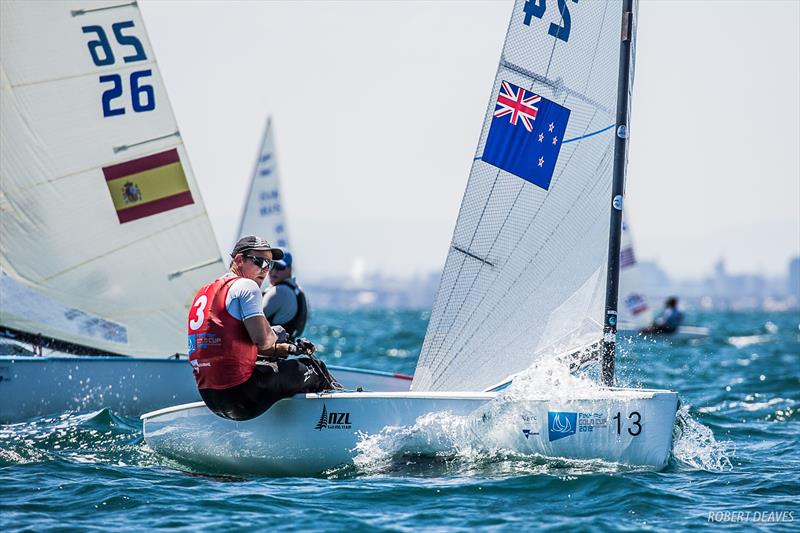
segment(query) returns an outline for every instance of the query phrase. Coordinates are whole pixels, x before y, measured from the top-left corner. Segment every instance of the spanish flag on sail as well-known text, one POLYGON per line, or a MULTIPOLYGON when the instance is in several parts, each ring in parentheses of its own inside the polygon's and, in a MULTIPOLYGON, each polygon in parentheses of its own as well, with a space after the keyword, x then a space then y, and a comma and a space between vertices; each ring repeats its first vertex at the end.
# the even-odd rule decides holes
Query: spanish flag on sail
POLYGON ((102 168, 111 197, 121 224, 194 203, 179 156, 177 149, 170 150, 102 168))

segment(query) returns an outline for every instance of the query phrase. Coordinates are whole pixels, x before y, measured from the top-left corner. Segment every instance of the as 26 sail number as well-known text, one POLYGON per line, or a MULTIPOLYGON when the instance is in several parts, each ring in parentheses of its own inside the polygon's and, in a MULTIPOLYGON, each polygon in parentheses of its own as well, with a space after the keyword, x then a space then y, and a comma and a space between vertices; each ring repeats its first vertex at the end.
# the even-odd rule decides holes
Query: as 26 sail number
MULTIPOLYGON (((551 23, 548 29, 548 34, 567 43, 569 38, 571 26, 571 18, 567 3, 567 0, 557 0, 558 9, 560 14, 561 24, 551 23)), ((530 26, 532 19, 535 18, 542 19, 545 13, 547 0, 527 0, 522 8, 525 15, 523 22, 524 24, 530 26)), ((579 0, 572 0, 576 4, 579 0)))
MULTIPOLYGON (((155 93, 152 85, 146 83, 148 77, 152 75, 152 69, 145 69, 131 72, 127 80, 130 93, 132 111, 136 113, 151 111, 156 107, 155 93)), ((117 61, 105 29, 98 25, 90 25, 81 28, 84 34, 95 37, 86 43, 93 62, 97 66, 105 66, 114 65, 117 61)), ((148 60, 144 48, 139 38, 126 31, 136 26, 132 20, 113 23, 110 27, 117 45, 127 48, 127 53, 120 58, 125 63, 130 63, 148 60)), ((99 75, 99 83, 112 85, 101 94, 103 117, 122 115, 126 113, 126 108, 113 102, 125 93, 125 84, 122 75, 118 74, 99 75)))
MULTIPOLYGON (((642 429, 640 412, 634 411, 627 415, 629 427, 626 428, 628 434, 634 437, 640 436, 642 429)), ((616 420, 617 424, 616 426, 618 435, 622 434, 623 425, 625 424, 622 420, 621 414, 619 411, 611 420, 616 420)))

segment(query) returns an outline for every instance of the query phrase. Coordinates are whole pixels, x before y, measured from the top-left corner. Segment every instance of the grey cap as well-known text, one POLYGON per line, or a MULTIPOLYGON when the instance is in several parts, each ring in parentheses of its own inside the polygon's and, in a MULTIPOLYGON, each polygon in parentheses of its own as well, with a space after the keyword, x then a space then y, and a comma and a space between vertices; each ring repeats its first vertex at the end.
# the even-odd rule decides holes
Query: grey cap
POLYGON ((272 259, 275 260, 282 259, 284 255, 283 251, 279 248, 274 248, 265 240, 256 236, 251 235, 240 238, 235 245, 230 255, 234 257, 239 254, 242 254, 248 251, 268 251, 272 252, 272 259))

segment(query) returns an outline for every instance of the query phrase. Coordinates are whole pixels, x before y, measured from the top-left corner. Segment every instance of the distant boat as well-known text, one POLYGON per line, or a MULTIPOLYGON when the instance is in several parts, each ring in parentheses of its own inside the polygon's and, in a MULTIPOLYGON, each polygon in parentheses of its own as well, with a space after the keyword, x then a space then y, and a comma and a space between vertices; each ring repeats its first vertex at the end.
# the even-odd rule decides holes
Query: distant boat
POLYGON ((256 160, 238 230, 235 240, 245 235, 257 235, 263 237, 275 246, 290 250, 288 231, 285 209, 280 189, 280 177, 271 118, 269 117, 266 123, 260 148, 256 160))
MULTIPOLYGON (((619 318, 618 333, 623 336, 630 337, 639 335, 642 330, 650 326, 653 322, 654 314, 644 290, 644 285, 634 249, 633 240, 628 222, 628 216, 623 216, 620 255, 620 297, 622 304, 619 309, 619 318)), ((682 325, 673 333, 646 333, 646 337, 677 340, 697 340, 707 338, 709 334, 709 328, 698 326, 682 325)))
POLYGON ((302 394, 280 401, 256 419, 235 422, 214 415, 202 402, 171 407, 143 415, 145 440, 152 449, 201 471, 311 475, 353 461, 360 436, 378 434, 388 427, 413 427, 419 417, 444 412, 474 420, 479 433, 492 412, 504 416, 503 448, 519 453, 574 459, 595 459, 662 469, 669 460, 678 395, 672 391, 613 388, 620 231, 627 139, 628 96, 631 88, 636 12, 633 1, 537 3, 516 0, 477 149, 410 392, 302 394), (534 394, 524 398, 504 396, 503 389, 530 366, 589 347, 602 352, 602 386, 587 393, 534 394))
MULTIPOLYGON (((189 162, 137 4, 77 0, 70 2, 0 2, 0 212, 2 220, 0 258, 0 422, 11 422, 67 410, 109 407, 120 414, 137 414, 167 405, 200 399, 186 357, 185 319, 191 299, 198 287, 226 270, 189 162)), ((336 368, 339 381, 348 385, 381 390, 407 390, 410 380, 392 374, 336 368)))

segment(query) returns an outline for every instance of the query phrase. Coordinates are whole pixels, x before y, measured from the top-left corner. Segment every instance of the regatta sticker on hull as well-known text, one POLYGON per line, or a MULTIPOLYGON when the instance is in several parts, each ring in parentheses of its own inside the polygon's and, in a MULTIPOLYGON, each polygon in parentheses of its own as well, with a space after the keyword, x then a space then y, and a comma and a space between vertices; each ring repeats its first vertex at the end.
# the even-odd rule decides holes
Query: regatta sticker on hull
POLYGON ((549 441, 553 441, 573 435, 577 433, 591 433, 598 429, 608 427, 608 417, 602 413, 580 412, 548 412, 548 433, 549 441))
POLYGON ((320 431, 324 429, 332 430, 333 429, 351 429, 352 425, 350 421, 350 412, 328 412, 326 406, 323 402, 323 407, 322 412, 318 421, 314 428, 315 429, 320 431))
POLYGON ((548 439, 552 442, 575 434, 577 429, 577 419, 578 413, 574 412, 548 412, 548 439))

